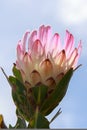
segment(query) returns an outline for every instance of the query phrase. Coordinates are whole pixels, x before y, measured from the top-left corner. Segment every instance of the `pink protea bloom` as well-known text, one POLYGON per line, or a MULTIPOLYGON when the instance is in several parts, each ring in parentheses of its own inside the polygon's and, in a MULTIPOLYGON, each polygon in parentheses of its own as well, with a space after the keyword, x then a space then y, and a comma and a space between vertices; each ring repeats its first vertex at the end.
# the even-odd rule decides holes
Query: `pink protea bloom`
POLYGON ((52 36, 51 28, 50 26, 46 26, 42 25, 37 32, 35 29, 32 33, 28 32, 25 33, 22 39, 22 40, 19 41, 17 47, 17 55, 16 68, 20 70, 23 80, 24 85, 25 83, 26 88, 30 88, 35 86, 39 84, 40 83, 45 85, 49 87, 49 91, 50 91, 55 88, 56 85, 71 67, 73 70, 77 67, 77 63, 81 52, 82 47, 81 44, 81 40, 79 43, 77 48, 74 48, 74 38, 72 34, 69 33, 71 32, 66 31, 66 36, 64 41, 64 45, 61 44, 60 37, 58 33, 56 33, 53 35, 52 36), (26 44, 28 44, 27 50, 26 48, 26 44))

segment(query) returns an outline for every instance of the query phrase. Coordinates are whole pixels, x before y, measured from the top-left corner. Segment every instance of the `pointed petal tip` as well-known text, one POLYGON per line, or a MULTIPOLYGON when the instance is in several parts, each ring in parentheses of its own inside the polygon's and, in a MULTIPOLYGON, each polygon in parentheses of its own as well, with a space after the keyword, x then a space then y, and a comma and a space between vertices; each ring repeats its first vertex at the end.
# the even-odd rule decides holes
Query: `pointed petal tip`
POLYGON ((66 33, 70 35, 71 34, 69 30, 66 29, 66 33))
POLYGON ((82 40, 79 41, 79 45, 82 49, 82 40))
POLYGON ((43 23, 39 28, 46 28, 44 27, 49 28, 47 27, 51 28, 51 26, 49 25, 45 26, 43 23))
POLYGON ((67 36, 74 39, 74 38, 72 34, 72 33, 69 32, 71 31, 66 30, 66 36, 69 35, 67 36))
POLYGON ((30 34, 29 30, 26 30, 23 36, 23 40, 24 39, 30 34))
POLYGON ((29 34, 31 32, 28 30, 26 30, 25 34, 29 34))
POLYGON ((70 34, 70 33, 66 28, 66 33, 70 34))

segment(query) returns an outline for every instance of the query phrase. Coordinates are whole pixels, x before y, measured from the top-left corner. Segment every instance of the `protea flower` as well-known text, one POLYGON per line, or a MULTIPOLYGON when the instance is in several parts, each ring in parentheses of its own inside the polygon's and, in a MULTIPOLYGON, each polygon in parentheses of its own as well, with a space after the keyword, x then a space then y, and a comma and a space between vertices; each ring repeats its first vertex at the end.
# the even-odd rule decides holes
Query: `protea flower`
POLYGON ((81 41, 76 49, 75 47, 74 49, 74 39, 73 35, 66 31, 66 37, 64 42, 64 46, 62 46, 60 39, 60 37, 58 33, 55 33, 52 37, 51 28, 52 27, 42 25, 37 32, 35 29, 30 35, 30 32, 26 32, 23 37, 22 40, 19 41, 17 47, 17 56, 16 67, 20 70, 23 80, 23 82, 27 88, 27 89, 35 86, 39 83, 43 84, 49 87, 49 93, 50 91, 50 90, 55 89, 56 84, 58 84, 61 78, 65 75, 67 71, 71 68, 75 69, 77 65, 78 60, 81 50, 81 41), (27 48, 26 50, 26 46, 28 46, 27 48))
MULTIPOLYGON (((78 60, 81 52, 82 47, 81 44, 81 40, 79 43, 77 48, 74 48, 74 38, 72 34, 71 35, 69 31, 66 31, 66 35, 63 46, 61 43, 60 37, 58 33, 53 34, 52 36, 51 28, 50 26, 46 26, 42 25, 37 32, 35 29, 32 33, 28 32, 25 33, 22 39, 18 42, 17 47, 17 58, 16 63, 13 69, 13 74, 14 72, 15 77, 9 76, 9 81, 13 87, 12 89, 13 91, 13 98, 18 109, 19 109, 22 116, 29 121, 32 128, 35 121, 31 121, 32 116, 36 117, 32 114, 36 111, 45 116, 47 115, 57 106, 64 96, 66 92, 68 85, 70 79, 72 75, 74 69, 76 69, 78 60)), ((38 119, 40 116, 40 121, 42 118, 42 122, 44 122, 42 117, 39 114, 38 119)), ((45 128, 41 126, 40 128, 45 128)))

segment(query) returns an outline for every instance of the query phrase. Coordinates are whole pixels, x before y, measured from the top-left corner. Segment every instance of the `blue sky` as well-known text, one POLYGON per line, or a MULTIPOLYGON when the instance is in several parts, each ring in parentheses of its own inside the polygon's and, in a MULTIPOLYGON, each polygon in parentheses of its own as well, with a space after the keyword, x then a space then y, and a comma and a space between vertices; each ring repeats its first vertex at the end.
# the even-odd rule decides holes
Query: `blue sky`
MULTIPOLYGON (((87 83, 86 85, 87 77, 87 25, 87 0, 42 0, 44 1, 38 0, 13 0, 15 1, 9 0, 0 0, 0 66, 2 66, 7 74, 7 75, 11 75, 12 73, 11 69, 16 59, 16 48, 18 40, 22 38, 22 36, 26 30, 32 31, 32 30, 40 28, 38 27, 43 24, 52 26, 53 32, 58 32, 61 36, 61 38, 64 38, 66 29, 68 30, 74 35, 75 39, 75 45, 77 46, 79 40, 82 40, 82 44, 83 48, 81 56, 78 64, 82 64, 82 65, 74 74, 70 82, 68 90, 66 95, 60 104, 47 118, 50 120, 60 107, 62 108, 62 114, 51 124, 51 128, 87 128, 87 100, 86 102, 87 96, 87 83)), ((1 71, 0 73, 0 111, 4 116, 5 121, 7 125, 11 124, 14 125, 16 121, 15 108, 11 95, 11 89, 5 78, 2 73, 1 71)))

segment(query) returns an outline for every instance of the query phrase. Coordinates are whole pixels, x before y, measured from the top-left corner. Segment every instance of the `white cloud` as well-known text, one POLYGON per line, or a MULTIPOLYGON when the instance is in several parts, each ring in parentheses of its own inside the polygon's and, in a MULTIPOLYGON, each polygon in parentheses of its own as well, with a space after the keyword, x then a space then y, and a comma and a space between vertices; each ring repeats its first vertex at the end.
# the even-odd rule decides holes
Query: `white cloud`
POLYGON ((60 12, 60 18, 65 22, 71 24, 78 24, 86 20, 87 20, 87 1, 85 0, 61 0, 60 2, 58 1, 57 5, 59 6, 56 8, 56 12, 59 12, 57 14, 59 15, 60 12))

